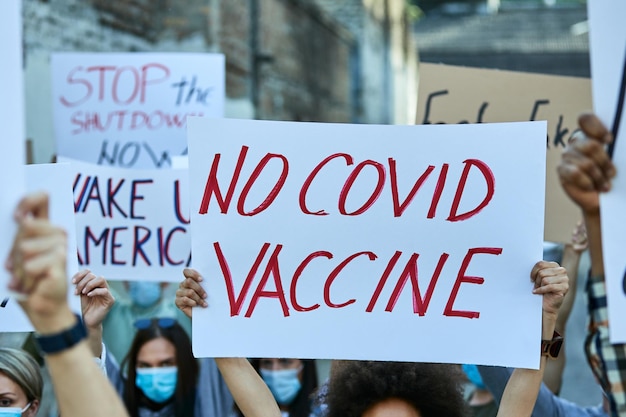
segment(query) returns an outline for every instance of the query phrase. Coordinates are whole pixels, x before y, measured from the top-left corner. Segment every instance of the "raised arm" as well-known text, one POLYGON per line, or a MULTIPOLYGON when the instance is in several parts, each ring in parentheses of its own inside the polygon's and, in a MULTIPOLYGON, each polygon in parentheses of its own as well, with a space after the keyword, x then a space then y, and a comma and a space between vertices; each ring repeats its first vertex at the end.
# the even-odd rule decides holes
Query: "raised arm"
POLYGON ((95 357, 101 358, 102 354, 102 324, 115 302, 115 300, 109 289, 107 281, 101 276, 97 276, 88 270, 83 270, 73 275, 72 282, 75 286, 75 294, 80 295, 81 301, 81 307, 83 318, 88 334, 88 342, 95 357))
MULTIPOLYGON (((218 367, 238 407, 245 417, 281 417, 279 408, 270 390, 246 358, 215 358, 218 367)), ((206 301, 207 295, 200 284, 202 277, 196 270, 188 268, 183 271, 185 279, 181 282, 177 291, 175 303, 179 309, 185 313, 188 317, 192 318, 192 308, 199 306, 205 308, 209 306, 206 301)))
MULTIPOLYGON (((27 196, 18 205, 15 216, 19 226, 11 253, 5 264, 11 275, 9 288, 22 294, 20 304, 40 337, 53 337, 59 335, 72 328, 80 329, 77 318, 71 311, 67 302, 67 278, 66 267, 67 245, 65 232, 51 224, 48 219, 48 198, 46 194, 40 193, 27 196)), ((120 399, 92 359, 92 353, 85 339, 73 344, 65 337, 66 346, 57 346, 57 351, 45 355, 61 415, 65 417, 82 417, 86 416, 99 417, 124 416, 128 415, 120 399)))
POLYGON ((559 177, 566 194, 581 208, 587 231, 591 261, 591 273, 595 276, 603 276, 604 272, 600 223, 599 192, 610 190, 612 178, 616 175, 616 170, 605 149, 606 145, 612 141, 612 135, 595 115, 587 113, 579 116, 579 125, 582 130, 573 136, 562 156, 562 160, 558 168, 559 177))
MULTIPOLYGON (((566 270, 556 263, 541 261, 536 264, 531 272, 531 279, 534 283, 533 294, 543 295, 542 314, 542 340, 552 340, 559 309, 568 290, 568 278, 566 270)), ((541 384, 546 364, 547 357, 542 355, 539 370, 521 369, 516 369, 509 380, 503 394, 498 412, 498 417, 525 417, 531 415, 534 407, 541 384)))

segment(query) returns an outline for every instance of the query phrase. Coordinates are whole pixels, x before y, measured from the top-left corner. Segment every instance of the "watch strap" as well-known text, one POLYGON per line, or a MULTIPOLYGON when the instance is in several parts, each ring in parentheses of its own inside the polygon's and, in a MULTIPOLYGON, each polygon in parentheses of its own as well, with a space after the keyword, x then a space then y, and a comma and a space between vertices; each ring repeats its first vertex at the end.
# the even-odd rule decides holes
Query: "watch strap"
POLYGON ((56 334, 42 335, 37 334, 35 338, 41 352, 45 354, 54 354, 70 348, 77 344, 87 337, 87 332, 82 320, 79 315, 75 314, 77 320, 73 326, 56 334))
POLYGON ((561 350, 564 339, 555 329, 553 336, 551 340, 542 340, 541 345, 541 352, 542 356, 546 356, 553 359, 557 358, 561 350))

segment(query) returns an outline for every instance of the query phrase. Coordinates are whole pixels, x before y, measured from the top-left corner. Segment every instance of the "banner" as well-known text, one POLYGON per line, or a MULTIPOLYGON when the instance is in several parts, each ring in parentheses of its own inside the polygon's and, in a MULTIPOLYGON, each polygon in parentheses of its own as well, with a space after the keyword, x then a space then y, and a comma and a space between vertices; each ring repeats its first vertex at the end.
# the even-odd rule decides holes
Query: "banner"
POLYGON ((590 35, 591 66, 593 81, 593 96, 594 110, 604 123, 614 133, 614 144, 612 150, 612 158, 617 170, 617 175, 612 182, 612 189, 607 193, 602 193, 600 201, 602 228, 602 241, 610 327, 610 338, 612 343, 626 343, 626 326, 623 319, 626 315, 626 224, 623 217, 626 212, 626 122, 623 109, 625 105, 626 85, 626 27, 623 23, 623 18, 626 14, 626 3, 615 0, 590 0, 588 4, 590 35))
POLYGON ((74 208, 76 215, 78 259, 81 268, 87 268, 110 280, 138 280, 180 282, 183 278, 181 270, 190 264, 191 243, 189 230, 187 170, 133 170, 101 166, 72 161, 74 208))
MULTIPOLYGON (((24 109, 22 63, 22 32, 21 1, 11 1, 0 4, 0 49, 3 53, 3 63, 0 67, 0 75, 5 81, 2 94, 0 94, 0 122, 3 127, 3 149, 0 153, 0 175, 3 185, 2 199, 0 197, 0 230, 4 238, 0 240, 0 259, 3 263, 8 255, 16 229, 13 213, 19 200, 23 195, 24 187, 23 169, 24 157, 24 109)), ((0 268, 0 304, 7 292, 7 287, 9 276, 4 268, 0 268)))
POLYGON ((127 168, 170 168, 172 156, 186 154, 186 117, 190 115, 213 117, 223 117, 225 94, 225 56, 218 54, 165 53, 58 53, 52 55, 52 82, 54 127, 58 155, 97 164, 127 168))
POLYGON ((542 255, 546 122, 433 126, 391 126, 276 122, 189 118, 189 162, 193 265, 205 278, 209 309, 194 309, 193 348, 196 357, 282 357, 470 363, 538 368, 542 297, 532 296, 529 272, 542 255))
MULTIPOLYGON (((35 165, 26 165, 25 170, 27 191, 34 192, 45 190, 49 195, 49 201, 50 207, 49 211, 50 219, 52 223, 65 229, 67 233, 68 253, 67 268, 69 284, 68 295, 70 306, 75 312, 80 312, 80 298, 74 295, 74 287, 71 283, 71 277, 78 271, 77 258, 71 255, 76 253, 76 238, 74 216, 72 205, 71 183, 72 179, 70 168, 68 164, 37 164, 35 165)), ((0 332, 22 332, 33 331, 32 326, 15 299, 11 297, 2 297, 0 301, 0 332)))
POLYGON ((548 131, 546 142, 546 203, 544 240, 570 244, 573 230, 581 217, 580 211, 562 190, 556 170, 568 139, 578 129, 577 120, 579 114, 591 108, 590 79, 560 76, 532 74, 488 69, 480 69, 433 64, 421 63, 417 119, 416 124, 510 122, 531 120, 548 120, 548 131))

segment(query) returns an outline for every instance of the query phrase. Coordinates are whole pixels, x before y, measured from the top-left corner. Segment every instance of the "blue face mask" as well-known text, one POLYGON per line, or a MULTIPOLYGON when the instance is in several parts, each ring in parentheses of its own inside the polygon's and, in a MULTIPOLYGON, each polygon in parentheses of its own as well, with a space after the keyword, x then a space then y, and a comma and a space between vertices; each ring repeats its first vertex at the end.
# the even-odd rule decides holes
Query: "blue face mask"
POLYGON ((276 370, 270 370, 260 369, 260 373, 262 378, 269 388, 278 404, 283 405, 288 405, 295 399, 301 388, 301 384, 298 378, 298 374, 302 368, 298 369, 276 370))
POLYGON ((149 307, 155 304, 160 300, 162 293, 161 283, 155 282, 131 281, 129 284, 129 294, 134 304, 140 307, 145 308, 149 307))
POLYGON ((463 364, 462 367, 464 372, 470 381, 475 386, 480 389, 487 389, 484 383, 476 365, 471 365, 463 364))
POLYGON ((29 403, 22 409, 21 409, 17 407, 0 407, 0 417, 21 417, 23 412, 25 412, 31 405, 31 403, 29 403))
POLYGON ((177 381, 177 367, 163 367, 159 368, 136 368, 136 378, 135 382, 137 387, 151 400, 157 403, 162 403, 168 400, 173 396, 176 389, 177 381))

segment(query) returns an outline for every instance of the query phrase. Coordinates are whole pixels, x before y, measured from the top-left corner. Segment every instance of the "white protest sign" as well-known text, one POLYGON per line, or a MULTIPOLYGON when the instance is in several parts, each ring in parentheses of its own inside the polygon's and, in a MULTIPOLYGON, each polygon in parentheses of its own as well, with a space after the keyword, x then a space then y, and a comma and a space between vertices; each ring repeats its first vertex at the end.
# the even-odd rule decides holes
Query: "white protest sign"
POLYGON ((190 118, 188 122, 193 265, 205 278, 209 308, 194 310, 193 347, 197 357, 283 357, 389 360, 489 364, 536 368, 539 364, 541 298, 531 294, 530 270, 542 255, 546 122, 432 126, 389 126, 275 122, 190 118))
MULTIPOLYGON (((25 166, 26 184, 28 192, 46 191, 49 196, 49 214, 52 224, 61 227, 67 231, 68 254, 67 263, 68 281, 78 270, 77 256, 71 256, 76 253, 76 238, 74 216, 72 201, 72 177, 69 164, 38 164, 25 166)), ((18 332, 33 331, 31 324, 16 301, 12 298, 3 298, 0 302, 4 302, 4 307, 0 309, 0 332, 18 332)), ((67 292, 71 307, 75 312, 80 312, 80 298, 73 295, 74 288, 71 282, 67 292)))
POLYGON ((626 326, 623 319, 626 315, 626 223, 623 218, 626 211, 626 120, 624 114, 626 87, 626 26, 623 21, 626 14, 626 3, 619 0, 590 0, 588 4, 590 31, 591 68, 593 87, 593 96, 594 110, 604 123, 615 135, 612 158, 617 170, 617 175, 612 183, 611 192, 601 194, 602 241, 610 327, 610 338, 612 343, 626 343, 626 326))
POLYGON ((76 215, 78 256, 79 265, 111 280, 160 281, 179 282, 182 278, 182 269, 190 263, 191 239, 188 230, 189 224, 187 170, 134 170, 95 165, 72 161, 72 170, 74 177, 74 207, 76 215))
MULTIPOLYGON (((22 32, 21 1, 14 1, 4 2, 0 7, 0 49, 3 55, 3 63, 0 67, 0 78, 4 80, 2 94, 0 94, 0 123, 3 128, 3 148, 0 154, 0 171, 3 187, 0 202, 0 231, 3 237, 0 241, 0 259, 3 263, 7 256, 16 230, 16 225, 13 219, 13 212, 19 199, 23 195, 24 187, 23 169, 24 157, 24 132, 22 54, 22 32)), ((7 292, 8 274, 4 268, 0 268, 0 305, 7 292)))
POLYGON ((225 60, 222 54, 174 53, 60 53, 52 55, 52 79, 54 126, 58 155, 91 163, 128 168, 170 168, 171 156, 186 153, 186 116, 191 115, 214 117, 223 117, 225 94, 225 60))

